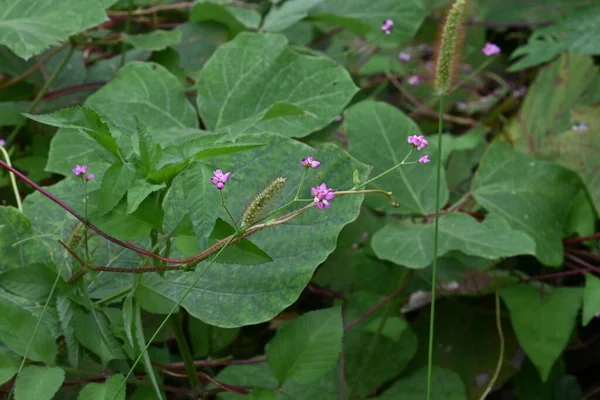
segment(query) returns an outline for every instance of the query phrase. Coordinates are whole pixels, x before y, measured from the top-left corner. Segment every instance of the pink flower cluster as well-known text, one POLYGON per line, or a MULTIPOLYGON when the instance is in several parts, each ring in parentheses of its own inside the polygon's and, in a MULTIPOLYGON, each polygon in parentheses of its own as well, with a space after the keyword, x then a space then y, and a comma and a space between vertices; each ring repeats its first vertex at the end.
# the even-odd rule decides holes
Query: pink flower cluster
POLYGON ((218 190, 222 190, 223 189, 225 184, 229 179, 231 172, 228 172, 224 174, 221 169, 220 169, 213 171, 213 175, 214 175, 211 179, 211 183, 216 186, 218 190))
POLYGON ((315 168, 319 167, 321 163, 318 161, 314 160, 314 158, 312 157, 307 157, 306 159, 302 159, 301 164, 303 167, 308 168, 315 168))
POLYGON ((388 35, 390 35, 393 27, 394 25, 394 21, 390 19, 386 19, 388 20, 385 20, 380 29, 388 35))
POLYGON ((322 184, 316 187, 311 188, 311 193, 314 198, 314 202, 318 208, 322 210, 330 207, 330 201, 334 199, 335 193, 331 188, 327 188, 326 184, 322 182, 322 184))
POLYGON ((76 167, 72 169, 72 171, 75 176, 82 177, 85 181, 89 181, 93 179, 95 177, 93 173, 88 174, 85 178, 84 176, 86 173, 88 168, 87 165, 76 165, 76 167))
MULTIPOLYGON (((429 143, 428 142, 426 138, 422 135, 412 135, 407 138, 407 142, 412 145, 417 149, 415 150, 421 150, 427 147, 429 143)), ((423 155, 425 156, 420 157, 418 161, 419 163, 426 164, 430 162, 429 156, 427 155, 423 155)))
POLYGON ((482 49, 482 53, 486 56, 491 56, 495 55, 500 54, 501 50, 500 47, 495 44, 488 42, 487 42, 485 46, 482 49))

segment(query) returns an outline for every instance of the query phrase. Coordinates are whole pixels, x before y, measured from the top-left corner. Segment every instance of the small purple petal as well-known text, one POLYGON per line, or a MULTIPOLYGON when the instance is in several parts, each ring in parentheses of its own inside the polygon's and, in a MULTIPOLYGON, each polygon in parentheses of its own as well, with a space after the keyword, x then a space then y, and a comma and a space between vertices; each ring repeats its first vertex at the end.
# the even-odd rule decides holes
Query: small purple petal
POLYGON ((420 77, 417 75, 411 75, 413 76, 409 77, 408 82, 410 85, 415 86, 420 84, 420 77))
POLYGON ((224 174, 221 178, 221 182, 226 183, 228 181, 231 174, 231 172, 228 172, 224 174))
POLYGON ((5 140, 4 139, 0 139, 0 146, 4 147, 6 144, 5 140))
POLYGON ((319 192, 317 188, 311 188, 311 195, 313 196, 317 196, 319 192))
POLYGON ((488 42, 487 42, 485 46, 482 49, 482 53, 486 56, 491 56, 495 55, 500 54, 501 50, 500 47, 495 44, 488 42))
POLYGON ((216 185, 217 189, 222 190, 224 187, 224 183, 220 182, 219 181, 216 185))
POLYGON ((420 158, 419 158, 418 162, 424 164, 426 164, 430 162, 429 156, 427 155, 425 155, 420 158))
POLYGON ((399 55, 399 59, 402 61, 406 61, 404 62, 410 61, 411 57, 411 55, 405 52, 400 52, 399 55))
POLYGON ((95 175, 92 173, 90 173, 87 177, 86 179, 89 181, 93 179, 94 179, 95 175))

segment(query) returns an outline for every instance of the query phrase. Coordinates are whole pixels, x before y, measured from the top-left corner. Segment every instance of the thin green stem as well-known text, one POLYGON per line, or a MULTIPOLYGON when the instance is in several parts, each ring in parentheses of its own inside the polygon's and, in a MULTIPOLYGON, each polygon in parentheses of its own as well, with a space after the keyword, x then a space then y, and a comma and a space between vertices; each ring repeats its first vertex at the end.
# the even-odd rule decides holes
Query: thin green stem
POLYGON ((309 168, 304 168, 304 171, 302 176, 301 181, 298 187, 298 189, 294 198, 294 200, 298 200, 299 195, 305 179, 308 169, 309 168))
POLYGON ((499 337, 500 345, 500 352, 495 372, 486 389, 480 398, 480 400, 484 400, 487 396, 492 390, 500 374, 504 359, 505 345, 501 319, 500 304, 500 299, 498 289, 496 289, 495 294, 495 302, 496 324, 497 329, 499 337))
MULTIPOLYGON (((131 291, 131 288, 127 288, 122 290, 114 294, 99 300, 95 302, 96 306, 100 306, 106 304, 108 304, 113 301, 125 295, 131 291)), ((141 278, 141 274, 137 274, 140 276, 141 278)))
MULTIPOLYGON (((87 269, 90 262, 89 250, 88 239, 88 224, 86 223, 84 225, 84 235, 85 257, 85 269, 87 269)), ((88 205, 87 186, 87 182, 84 177, 82 179, 84 186, 84 217, 86 222, 88 221, 88 205)))
MULTIPOLYGON (((49 305, 59 281, 61 275, 62 263, 60 269, 56 271, 57 275, 54 281, 53 285, 46 301, 33 331, 27 347, 22 359, 18 370, 15 376, 15 383, 24 366, 28 355, 31 348, 33 344, 33 341, 38 331, 49 305)), ((14 389, 17 384, 13 384, 6 400, 10 400, 14 389)))
POLYGON ((433 347, 434 335, 435 313, 436 292, 437 272, 438 244, 440 201, 441 172, 442 168, 442 143, 443 121, 443 94, 441 94, 439 104, 438 135, 437 162, 435 210, 434 233, 433 259, 432 272, 431 300, 430 313, 429 341, 428 346, 428 359, 427 382, 427 400, 431 400, 432 370, 433 372, 433 347))
MULTIPOLYGON (((13 173, 9 171, 9 175, 15 198, 17 205, 18 210, 22 213, 23 212, 22 208, 22 204, 15 177, 13 173)), ((12 167, 10 159, 10 156, 3 146, 0 146, 0 152, 2 153, 5 160, 6 164, 12 167)))
POLYGON ((370 179, 365 182, 360 184, 353 187, 352 190, 359 189, 365 186, 382 177, 399 167, 405 164, 409 164, 405 162, 414 150, 414 147, 411 147, 411 149, 402 161, 380 174, 370 179))
POLYGON ((232 214, 226 205, 224 199, 223 195, 222 190, 219 190, 219 191, 221 198, 221 203, 224 208, 229 216, 236 229, 236 233, 240 231, 240 229, 238 225, 232 215, 232 214))
MULTIPOLYGON (((127 17, 125 27, 125 34, 128 34, 130 30, 132 19, 132 10, 134 7, 133 0, 129 0, 129 8, 127 13, 127 17)), ((122 67, 125 65, 126 61, 126 48, 127 44, 126 44, 125 40, 122 41, 121 50, 121 55, 120 66, 122 67)))
MULTIPOLYGON (((54 83, 57 78, 62 71, 66 66, 73 54, 75 47, 71 45, 69 48, 67 55, 66 55, 47 81, 45 83, 37 94, 35 98, 27 110, 27 113, 32 113, 43 99, 43 98, 47 92, 54 83)), ((25 124, 25 120, 17 125, 13 130, 6 140, 6 146, 12 144, 18 134, 25 124)), ((13 146, 9 151, 11 153, 14 147, 13 146)))
POLYGON ((494 58, 492 57, 488 57, 478 68, 473 71, 466 77, 453 86, 448 92, 453 92, 467 82, 472 78, 478 74, 490 64, 493 62, 494 58))
POLYGON ((183 320, 181 314, 173 314, 170 319, 172 329, 179 349, 182 356, 190 384, 190 388, 193 389, 197 388, 199 384, 196 368, 194 364, 194 360, 184 330, 183 332, 182 324, 183 320))
POLYGON ((179 307, 183 301, 203 276, 210 268, 219 256, 228 246, 232 241, 236 239, 239 233, 235 233, 215 255, 206 267, 198 275, 172 308, 149 340, 144 348, 136 359, 126 375, 125 378, 114 395, 113 400, 116 400, 121 392, 124 388, 127 381, 129 379, 135 368, 143 356, 170 318, 179 307))

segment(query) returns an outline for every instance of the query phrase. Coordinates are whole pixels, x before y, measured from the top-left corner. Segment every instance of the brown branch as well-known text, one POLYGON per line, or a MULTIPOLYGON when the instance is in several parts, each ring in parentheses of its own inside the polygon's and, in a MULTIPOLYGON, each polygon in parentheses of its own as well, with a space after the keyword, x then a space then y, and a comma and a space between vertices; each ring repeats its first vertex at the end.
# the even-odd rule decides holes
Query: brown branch
MULTIPOLYGON (((266 357, 261 357, 257 358, 244 360, 194 360, 194 366, 205 367, 227 366, 232 365, 243 365, 258 364, 266 362, 266 357)), ((181 369, 185 368, 185 363, 181 362, 161 363, 153 361, 153 364, 162 368, 169 369, 181 369)))
POLYGON ((599 240, 600 238, 600 232, 599 232, 592 235, 585 236, 564 240, 565 245, 566 244, 573 244, 582 242, 590 240, 599 240))
MULTIPOLYGON (((388 79, 401 93, 405 98, 417 108, 417 111, 428 116, 437 118, 439 117, 438 112, 431 109, 422 103, 406 90, 394 76, 386 72, 385 74, 388 79)), ((460 125, 473 126, 479 125, 479 122, 471 118, 466 118, 454 116, 447 114, 443 114, 442 118, 446 121, 458 124, 460 125)))
POLYGON ((45 100, 53 99, 65 95, 75 93, 81 91, 98 89, 104 86, 107 83, 104 81, 96 81, 94 82, 90 82, 82 84, 65 87, 54 91, 48 91, 44 97, 44 101, 45 100))
POLYGON ((585 271, 581 270, 574 270, 572 271, 565 271, 557 273, 541 275, 527 278, 523 279, 520 280, 521 283, 525 283, 535 281, 541 281, 568 276, 577 275, 581 275, 585 274, 585 271))
POLYGON ((566 254, 565 252, 565 256, 579 265, 582 266, 588 270, 588 272, 591 271, 598 273, 600 273, 600 267, 598 267, 594 266, 579 258, 567 252, 566 254))
POLYGON ((398 288, 393 292, 385 298, 380 301, 370 308, 364 313, 359 316, 349 323, 344 326, 344 330, 348 330, 358 324, 381 308, 382 307, 393 300, 402 293, 402 292, 408 285, 411 279, 412 275, 412 270, 409 270, 406 274, 403 280, 398 288))
POLYGON ((21 81, 42 67, 45 62, 62 50, 69 44, 66 42, 58 47, 52 50, 46 55, 36 62, 37 63, 25 71, 20 75, 4 83, 0 84, 0 90, 13 85, 21 81))

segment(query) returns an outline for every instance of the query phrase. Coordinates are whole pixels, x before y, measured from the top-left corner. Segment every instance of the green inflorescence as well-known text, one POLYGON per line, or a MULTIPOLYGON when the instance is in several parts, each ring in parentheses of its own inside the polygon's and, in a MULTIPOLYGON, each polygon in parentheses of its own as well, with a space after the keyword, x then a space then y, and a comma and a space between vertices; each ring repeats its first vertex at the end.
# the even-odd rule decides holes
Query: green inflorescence
POLYGON ((442 94, 446 94, 450 91, 457 61, 455 57, 461 41, 460 33, 461 25, 466 3, 466 0, 457 0, 453 5, 449 12, 445 23, 443 27, 442 34, 440 39, 439 50, 436 67, 436 76, 435 83, 437 91, 442 94))
POLYGON ((242 218, 242 227, 249 227, 259 220, 265 210, 271 202, 283 188, 285 186, 286 178, 282 177, 278 177, 273 181, 253 199, 244 212, 242 218))

